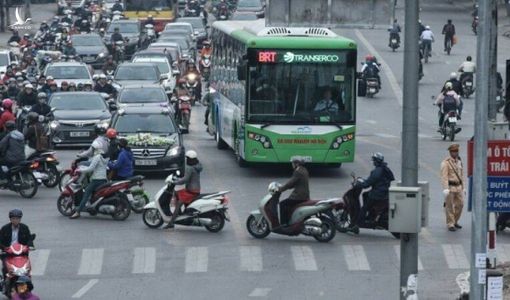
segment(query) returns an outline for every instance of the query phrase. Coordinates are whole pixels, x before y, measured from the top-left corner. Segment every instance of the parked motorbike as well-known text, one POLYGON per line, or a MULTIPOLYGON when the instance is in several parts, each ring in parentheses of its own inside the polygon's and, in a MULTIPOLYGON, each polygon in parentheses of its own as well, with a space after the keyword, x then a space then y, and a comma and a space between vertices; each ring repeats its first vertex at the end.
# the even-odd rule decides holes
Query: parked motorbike
MULTIPOLYGON (((4 279, 0 274, 0 287, 2 287, 3 293, 8 299, 12 299, 11 298, 15 284, 19 277, 24 276, 31 277, 31 264, 29 256, 30 248, 28 245, 23 245, 16 242, 8 247, 4 249, 0 253, 0 255, 5 256, 5 260, 4 260, 6 272, 6 276, 4 279)), ((36 234, 31 234, 32 241, 36 238, 36 234)))
POLYGON ((31 167, 33 173, 36 179, 41 181, 47 188, 52 188, 58 185, 60 181, 60 173, 57 168, 59 162, 55 156, 56 152, 52 151, 45 152, 35 152, 26 159, 32 162, 31 167))
POLYGON ((32 171, 36 165, 29 161, 24 161, 19 164, 9 169, 6 166, 2 166, 4 173, 6 173, 6 181, 1 183, 0 184, 0 189, 10 190, 20 194, 24 198, 31 198, 35 196, 37 192, 38 188, 38 182, 34 175, 32 171))
POLYGON ((462 82, 463 95, 465 98, 469 98, 474 92, 473 81, 473 75, 471 74, 467 74, 463 77, 462 82))
POLYGON ((300 234, 311 236, 320 242, 328 242, 334 238, 336 233, 335 225, 329 214, 333 207, 340 204, 341 198, 334 198, 318 201, 310 200, 299 204, 294 207, 289 219, 289 224, 281 224, 279 216, 279 200, 281 193, 277 192, 281 186, 278 182, 272 182, 268 187, 268 193, 260 202, 258 210, 252 211, 247 219, 246 225, 249 233, 254 237, 259 239, 264 238, 272 232, 279 234, 291 236, 296 236, 300 234))
MULTIPOLYGON (((388 230, 388 217, 389 205, 388 200, 380 201, 376 202, 369 210, 361 209, 360 200, 360 196, 363 189, 355 184, 361 179, 353 173, 351 175, 353 179, 351 187, 343 196, 343 201, 335 206, 331 211, 331 218, 334 220, 336 228, 340 232, 344 233, 351 232, 359 235, 359 229, 362 228, 378 230, 388 230)), ((400 233, 390 232, 395 238, 400 238, 400 233)))
MULTIPOLYGON (((132 184, 128 179, 124 181, 112 182, 108 182, 98 187, 86 207, 86 211, 93 216, 100 214, 110 215, 113 219, 121 221, 127 219, 132 211, 126 191, 130 188, 132 184)), ((84 187, 78 183, 78 179, 80 173, 78 169, 72 178, 67 184, 57 200, 57 207, 59 212, 64 216, 68 217, 72 215, 81 202, 84 192, 84 187)))
POLYGON ((203 55, 200 60, 200 65, 199 63, 200 69, 200 71, 204 80, 207 81, 209 81, 211 66, 211 59, 210 55, 203 55))
MULTIPOLYGON (((157 193, 153 201, 148 204, 144 207, 143 218, 143 222, 150 228, 159 228, 165 222, 170 222, 173 213, 179 214, 175 221, 175 224, 187 226, 195 226, 204 227, 211 232, 217 232, 221 231, 225 224, 225 220, 230 221, 227 210, 229 200, 226 195, 231 191, 223 191, 215 193, 201 194, 191 203, 183 206, 181 212, 171 212, 170 207, 170 203, 175 195, 174 173, 166 178, 164 186, 157 193)), ((181 173, 177 171, 177 176, 181 173)))

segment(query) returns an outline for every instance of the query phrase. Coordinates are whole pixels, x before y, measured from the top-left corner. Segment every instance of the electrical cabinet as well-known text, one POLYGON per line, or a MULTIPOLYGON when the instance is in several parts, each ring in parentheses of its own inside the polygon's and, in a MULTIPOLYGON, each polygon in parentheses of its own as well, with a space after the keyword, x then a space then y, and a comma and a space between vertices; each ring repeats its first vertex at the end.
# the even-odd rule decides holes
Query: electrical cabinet
POLYGON ((391 186, 389 190, 389 210, 388 214, 389 228, 389 232, 412 233, 417 233, 420 231, 422 223, 422 195, 420 187, 409 187, 391 186))

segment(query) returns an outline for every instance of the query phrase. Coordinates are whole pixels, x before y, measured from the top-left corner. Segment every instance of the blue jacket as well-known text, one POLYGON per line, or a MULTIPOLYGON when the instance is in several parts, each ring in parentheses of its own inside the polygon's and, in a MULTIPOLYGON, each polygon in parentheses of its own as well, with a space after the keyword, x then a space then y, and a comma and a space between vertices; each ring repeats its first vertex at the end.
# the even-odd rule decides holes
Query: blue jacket
POLYGON ((374 170, 372 170, 369 177, 362 183, 359 185, 363 188, 371 187, 371 190, 369 192, 369 197, 375 200, 384 200, 388 199, 389 195, 389 189, 391 181, 395 180, 394 176, 391 170, 388 168, 386 163, 383 163, 376 166, 374 170))
POLYGON ((109 168, 117 171, 117 175, 125 178, 133 176, 133 155, 131 151, 126 149, 127 148, 122 148, 120 152, 116 161, 111 161, 107 164, 109 168))

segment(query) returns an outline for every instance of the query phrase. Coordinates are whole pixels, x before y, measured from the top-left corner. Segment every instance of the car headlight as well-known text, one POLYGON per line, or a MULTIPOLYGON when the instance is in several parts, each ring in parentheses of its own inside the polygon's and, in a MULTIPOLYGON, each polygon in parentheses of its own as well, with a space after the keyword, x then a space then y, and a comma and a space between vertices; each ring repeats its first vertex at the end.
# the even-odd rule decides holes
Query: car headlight
POLYGON ((175 146, 175 147, 170 148, 167 152, 166 156, 169 157, 171 157, 179 155, 180 151, 180 147, 179 146, 175 146))
POLYGON ((255 141, 259 142, 265 149, 270 149, 272 148, 272 144, 269 138, 269 137, 266 136, 261 134, 250 132, 248 132, 248 138, 255 141))
POLYGON ((103 52, 101 53, 99 53, 98 57, 102 58, 106 56, 107 55, 103 52))
POLYGON ((339 149, 341 144, 345 142, 350 141, 354 139, 354 135, 353 133, 349 133, 335 138, 332 143, 330 147, 330 149, 336 150, 339 149))
POLYGON ((97 124, 101 127, 108 128, 110 124, 110 119, 103 119, 105 120, 100 120, 99 124, 97 124))
POLYGON ((50 128, 54 130, 58 128, 60 125, 58 121, 51 121, 50 124, 50 128))

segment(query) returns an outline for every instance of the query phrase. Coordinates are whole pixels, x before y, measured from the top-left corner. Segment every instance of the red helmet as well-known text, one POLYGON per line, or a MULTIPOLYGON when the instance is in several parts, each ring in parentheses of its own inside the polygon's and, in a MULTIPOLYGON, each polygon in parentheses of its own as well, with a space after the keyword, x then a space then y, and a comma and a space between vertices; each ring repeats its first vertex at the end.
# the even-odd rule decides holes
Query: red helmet
POLYGON ((373 61, 374 57, 371 55, 369 54, 365 56, 365 60, 368 61, 373 61))
POLYGON ((106 132, 106 134, 107 138, 112 139, 117 137, 117 131, 113 128, 109 128, 106 132))
POLYGON ((2 107, 5 109, 11 109, 13 105, 13 101, 11 99, 7 98, 2 101, 2 107))

